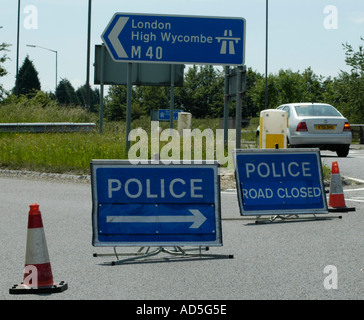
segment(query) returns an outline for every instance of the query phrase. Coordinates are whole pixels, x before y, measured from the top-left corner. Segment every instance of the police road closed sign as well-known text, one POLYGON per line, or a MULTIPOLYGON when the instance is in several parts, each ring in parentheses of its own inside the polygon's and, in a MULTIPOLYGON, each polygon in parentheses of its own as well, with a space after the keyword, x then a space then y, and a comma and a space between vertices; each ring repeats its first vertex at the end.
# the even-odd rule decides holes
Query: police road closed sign
POLYGON ((222 245, 221 228, 220 195, 218 172, 218 164, 173 164, 169 165, 159 164, 132 165, 128 161, 106 160, 94 160, 91 164, 92 192, 93 204, 93 246, 119 246, 206 245, 222 245))
POLYGON ((319 149, 258 149, 256 150, 236 150, 234 156, 239 205, 241 214, 246 215, 283 214, 328 213, 327 205, 322 176, 322 170, 319 149))

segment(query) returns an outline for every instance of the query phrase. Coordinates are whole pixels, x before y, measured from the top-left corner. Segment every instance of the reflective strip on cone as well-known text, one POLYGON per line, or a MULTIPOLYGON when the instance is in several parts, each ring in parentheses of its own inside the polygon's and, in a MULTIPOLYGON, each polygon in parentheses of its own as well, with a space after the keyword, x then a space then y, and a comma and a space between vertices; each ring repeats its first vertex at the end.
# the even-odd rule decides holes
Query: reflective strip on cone
POLYGON ((341 181, 341 177, 340 174, 332 174, 331 177, 330 190, 330 194, 343 194, 343 189, 341 181))
POLYGON ((42 264, 50 262, 48 252, 45 235, 43 228, 32 228, 27 230, 27 237, 26 252, 25 263, 26 265, 33 264, 42 264))

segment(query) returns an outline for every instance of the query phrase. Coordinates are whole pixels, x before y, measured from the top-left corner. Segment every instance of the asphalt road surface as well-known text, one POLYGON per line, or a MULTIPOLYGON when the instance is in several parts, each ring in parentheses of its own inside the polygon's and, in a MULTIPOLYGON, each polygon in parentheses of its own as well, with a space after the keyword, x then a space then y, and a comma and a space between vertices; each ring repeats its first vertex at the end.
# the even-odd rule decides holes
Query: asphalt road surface
MULTIPOLYGON (((336 212, 326 215, 327 220, 310 220, 256 224, 250 220, 244 220, 239 214, 236 192, 222 192, 222 223, 223 247, 210 247, 208 254, 234 255, 234 259, 202 258, 183 258, 161 253, 145 261, 141 260, 113 266, 104 263, 113 261, 116 257, 93 257, 93 253, 113 252, 112 248, 94 248, 91 242, 92 235, 91 214, 92 203, 90 183, 78 183, 44 179, 0 177, 0 199, 1 221, 0 227, 1 255, 0 300, 53 299, 71 300, 75 299, 190 300, 293 299, 364 299, 364 218, 364 188, 359 185, 344 187, 347 207, 356 207, 356 212, 340 213, 342 220, 336 212), (28 213, 31 202, 40 205, 54 280, 68 282, 68 289, 61 293, 37 295, 10 295, 9 288, 14 284, 19 284, 23 279, 28 213)), ((119 252, 135 252, 139 248, 120 248, 119 252)))
POLYGON ((340 172, 342 176, 354 179, 359 179, 360 183, 364 183, 364 172, 363 168, 364 160, 364 145, 352 145, 349 152, 348 156, 344 158, 337 157, 335 152, 325 151, 321 151, 321 155, 322 163, 328 165, 331 169, 332 162, 337 161, 339 166, 340 172))

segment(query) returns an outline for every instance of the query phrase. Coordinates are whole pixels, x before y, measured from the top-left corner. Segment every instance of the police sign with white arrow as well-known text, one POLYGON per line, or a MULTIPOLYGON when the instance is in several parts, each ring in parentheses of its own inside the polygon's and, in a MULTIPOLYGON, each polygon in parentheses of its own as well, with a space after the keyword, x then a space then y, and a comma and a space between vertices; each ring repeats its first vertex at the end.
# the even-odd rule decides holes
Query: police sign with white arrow
POLYGON ((93 246, 121 246, 202 245, 222 245, 220 202, 220 194, 217 163, 207 164, 160 164, 132 165, 128 161, 118 160, 92 160, 91 167, 93 210, 93 246))

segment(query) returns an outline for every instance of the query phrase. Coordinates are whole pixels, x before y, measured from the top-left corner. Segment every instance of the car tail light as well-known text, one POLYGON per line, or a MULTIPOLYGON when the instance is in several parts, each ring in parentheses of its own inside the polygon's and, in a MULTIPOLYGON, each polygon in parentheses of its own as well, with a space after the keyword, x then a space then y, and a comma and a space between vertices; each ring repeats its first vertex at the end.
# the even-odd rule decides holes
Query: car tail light
POLYGON ((297 125, 296 132, 301 132, 308 131, 307 127, 306 122, 301 122, 297 125))
POLYGON ((351 131, 351 128, 349 122, 345 122, 343 131, 351 131))

